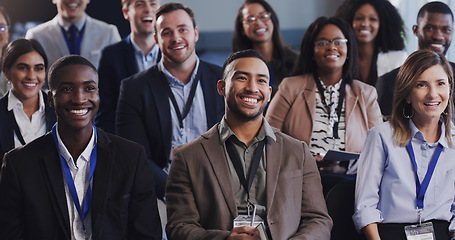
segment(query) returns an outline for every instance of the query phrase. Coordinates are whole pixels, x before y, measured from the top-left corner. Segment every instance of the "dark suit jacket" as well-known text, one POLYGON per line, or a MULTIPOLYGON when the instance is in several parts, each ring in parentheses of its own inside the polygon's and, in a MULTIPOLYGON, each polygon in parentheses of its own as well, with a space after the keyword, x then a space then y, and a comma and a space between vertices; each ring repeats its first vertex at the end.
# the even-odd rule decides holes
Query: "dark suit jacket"
MULTIPOLYGON (((220 141, 218 125, 214 127, 192 142, 174 148, 174 158, 166 188, 166 194, 168 222, 166 227, 167 237, 171 240, 200 239, 198 240, 226 239, 233 226, 233 220, 238 214, 231 176, 224 148, 220 141)), ((306 144, 290 137, 274 129, 276 137, 276 142, 269 138, 266 145, 266 198, 267 216, 266 220, 273 240, 298 239, 329 240, 332 221, 328 214, 322 191, 320 175, 315 162, 306 144)))
MULTIPOLYGON (((5 163, 2 168, 0 186, 0 239, 70 239, 70 227, 61 162, 51 132, 20 148, 15 149, 5 155, 5 163)), ((93 178, 91 214, 93 239, 161 239, 162 235, 161 225, 156 203, 156 198, 154 190, 154 180, 151 168, 147 163, 144 151, 141 146, 98 129, 97 154, 97 163, 93 178)))
MULTIPOLYGON (((399 67, 385 74, 377 80, 376 87, 378 94, 378 99, 379 105, 381 109, 382 115, 387 116, 391 116, 392 112, 393 96, 394 89, 396 78, 400 69, 400 67, 399 67)), ((455 63, 451 62, 450 63, 451 65, 453 70, 455 70, 455 63)), ((455 94, 454 95, 454 103, 455 101, 455 94)), ((455 89, 454 88, 454 93, 455 93, 455 89)))
MULTIPOLYGON (((8 96, 9 92, 3 96, 0 100, 0 157, 1 155, 0 163, 0 167, 3 159, 4 154, 15 147, 14 144, 14 129, 13 125, 9 119, 9 114, 7 109, 8 103, 8 96)), ((50 131, 53 125, 55 124, 56 120, 54 109, 49 106, 47 102, 47 94, 42 91, 45 105, 46 130, 46 131, 50 131)))
MULTIPOLYGON (((162 74, 159 70, 157 64, 149 69, 134 75, 122 81, 120 91, 116 120, 116 129, 118 135, 138 143, 145 147, 147 155, 154 167, 154 172, 157 179, 157 194, 161 199, 164 195, 164 191, 167 175, 161 170, 168 164, 171 149, 172 133, 171 117, 168 93, 161 79, 162 74)), ((200 61, 198 70, 201 76, 200 81, 204 95, 207 124, 209 128, 219 121, 220 121, 224 113, 224 100, 217 92, 217 82, 222 76, 222 69, 218 66, 202 61, 200 61)))
MULTIPOLYGON (((98 70, 99 78, 99 83, 100 105, 99 110, 95 118, 95 123, 97 126, 110 133, 115 133, 115 114, 118 100, 120 85, 122 80, 130 76, 139 72, 139 69, 135 55, 135 50, 129 35, 121 41, 106 47, 102 52, 98 70)), ((158 61, 161 57, 161 52, 159 52, 158 61)))

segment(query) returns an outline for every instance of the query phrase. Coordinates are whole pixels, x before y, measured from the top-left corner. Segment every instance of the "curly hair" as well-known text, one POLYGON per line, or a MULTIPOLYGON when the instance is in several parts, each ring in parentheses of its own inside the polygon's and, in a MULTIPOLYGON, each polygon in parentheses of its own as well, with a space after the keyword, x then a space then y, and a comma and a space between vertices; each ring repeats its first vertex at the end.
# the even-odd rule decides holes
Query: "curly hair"
POLYGON ((403 50, 405 47, 405 32, 404 23, 397 9, 387 0, 345 0, 336 11, 335 16, 339 17, 351 24, 353 23, 354 15, 359 8, 366 4, 372 5, 378 14, 380 23, 378 34, 376 37, 376 47, 383 52, 387 52, 393 50, 403 50))
POLYGON ((332 24, 338 27, 348 41, 347 44, 348 51, 346 61, 343 66, 343 72, 342 77, 349 85, 353 79, 358 79, 358 60, 357 45, 353 31, 349 24, 342 19, 337 17, 319 17, 308 27, 302 40, 300 55, 295 67, 294 75, 311 74, 317 71, 317 66, 314 57, 314 41, 321 30, 327 25, 332 24))
POLYGON ((233 35, 232 46, 233 53, 241 50, 252 49, 253 47, 253 42, 244 34, 243 21, 243 16, 242 11, 246 6, 250 4, 257 3, 263 6, 266 11, 271 13, 271 20, 273 24, 274 28, 272 35, 273 49, 273 59, 282 59, 283 53, 283 49, 285 46, 281 33, 279 25, 279 21, 276 13, 270 5, 266 1, 262 0, 246 0, 239 9, 236 16, 235 21, 235 26, 233 35))

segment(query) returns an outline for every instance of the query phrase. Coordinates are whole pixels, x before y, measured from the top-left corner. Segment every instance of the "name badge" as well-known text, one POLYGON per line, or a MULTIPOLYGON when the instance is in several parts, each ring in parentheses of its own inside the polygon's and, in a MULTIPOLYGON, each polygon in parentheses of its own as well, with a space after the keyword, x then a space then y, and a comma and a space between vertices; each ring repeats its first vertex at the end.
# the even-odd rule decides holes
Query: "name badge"
POLYGON ((256 215, 253 217, 255 215, 238 215, 233 221, 233 225, 235 229, 235 227, 248 226, 256 227, 262 223, 265 226, 264 221, 260 216, 256 215))
POLYGON ((407 240, 435 240, 435 236, 433 226, 434 225, 430 222, 427 223, 412 225, 405 226, 405 231, 407 240))

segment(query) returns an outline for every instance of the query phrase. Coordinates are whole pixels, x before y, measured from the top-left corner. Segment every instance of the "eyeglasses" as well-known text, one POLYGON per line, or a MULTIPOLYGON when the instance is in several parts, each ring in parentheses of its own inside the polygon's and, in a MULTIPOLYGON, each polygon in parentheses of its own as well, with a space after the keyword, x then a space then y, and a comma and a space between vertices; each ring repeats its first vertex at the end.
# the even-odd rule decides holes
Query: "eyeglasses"
POLYGON ((8 32, 9 29, 7 25, 1 24, 0 25, 0 32, 8 32))
POLYGON ((253 16, 251 15, 245 18, 244 21, 244 22, 248 24, 252 24, 254 22, 259 19, 260 20, 263 22, 264 22, 268 21, 271 17, 272 14, 269 12, 262 12, 255 16, 253 16))
POLYGON ((346 46, 346 44, 348 41, 347 39, 343 39, 337 38, 339 39, 328 40, 324 39, 318 40, 314 42, 315 47, 325 47, 329 46, 330 43, 332 43, 337 47, 346 46))

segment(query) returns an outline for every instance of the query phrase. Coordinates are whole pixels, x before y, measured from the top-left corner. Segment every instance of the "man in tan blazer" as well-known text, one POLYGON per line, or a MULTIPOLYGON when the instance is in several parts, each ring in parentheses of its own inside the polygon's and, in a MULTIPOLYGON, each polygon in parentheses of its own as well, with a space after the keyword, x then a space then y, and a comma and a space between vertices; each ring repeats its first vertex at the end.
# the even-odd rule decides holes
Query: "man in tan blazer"
POLYGON ((314 239, 320 240, 329 239, 332 222, 328 214, 323 196, 318 170, 306 144, 290 137, 271 127, 263 117, 263 111, 270 99, 269 72, 263 56, 253 50, 246 50, 230 55, 223 66, 223 79, 217 83, 218 93, 225 98, 226 108, 223 120, 194 141, 174 148, 174 156, 166 187, 166 192, 168 223, 166 229, 169 240, 198 239, 259 239, 259 232, 255 227, 246 226, 233 228, 233 220, 240 214, 246 214, 249 204, 256 205, 258 215, 264 219, 269 238, 274 240, 295 239, 314 239))

